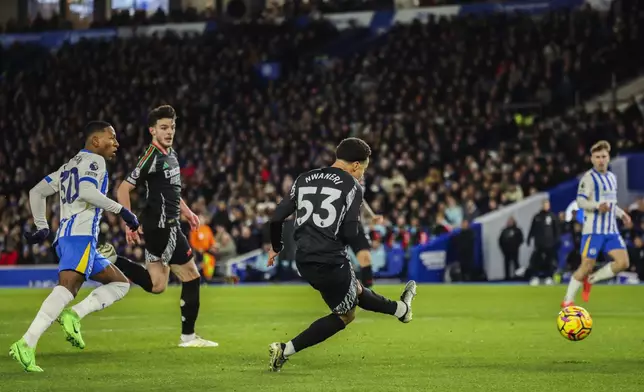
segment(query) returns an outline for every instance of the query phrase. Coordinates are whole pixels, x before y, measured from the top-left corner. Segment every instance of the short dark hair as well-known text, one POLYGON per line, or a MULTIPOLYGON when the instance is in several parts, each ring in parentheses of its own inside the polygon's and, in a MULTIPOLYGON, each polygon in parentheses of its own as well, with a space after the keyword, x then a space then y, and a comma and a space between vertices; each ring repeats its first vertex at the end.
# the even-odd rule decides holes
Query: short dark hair
POLYGON ((177 118, 175 109, 169 105, 162 105, 150 111, 148 118, 148 126, 153 127, 156 125, 157 121, 163 119, 168 118, 174 120, 177 118))
POLYGON ((88 139, 96 133, 102 132, 107 128, 111 127, 113 126, 109 123, 104 121, 96 120, 97 121, 92 121, 87 124, 84 129, 84 135, 86 140, 88 139))
POLYGON ((336 150, 336 159, 341 160, 348 162, 363 162, 367 160, 371 155, 371 150, 368 144, 364 141, 358 138, 352 137, 344 139, 337 147, 336 150))

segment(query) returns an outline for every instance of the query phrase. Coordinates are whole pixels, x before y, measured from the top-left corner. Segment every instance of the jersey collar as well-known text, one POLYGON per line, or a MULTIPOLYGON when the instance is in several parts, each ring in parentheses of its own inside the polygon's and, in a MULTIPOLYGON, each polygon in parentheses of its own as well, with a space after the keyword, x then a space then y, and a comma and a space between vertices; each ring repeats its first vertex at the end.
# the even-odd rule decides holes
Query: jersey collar
POLYGON ((607 172, 603 174, 594 168, 593 167, 592 171, 601 177, 602 176, 606 176, 608 172, 607 170, 607 172))
POLYGON ((162 153, 165 155, 168 155, 168 150, 167 150, 159 144, 153 141, 151 144, 162 153))

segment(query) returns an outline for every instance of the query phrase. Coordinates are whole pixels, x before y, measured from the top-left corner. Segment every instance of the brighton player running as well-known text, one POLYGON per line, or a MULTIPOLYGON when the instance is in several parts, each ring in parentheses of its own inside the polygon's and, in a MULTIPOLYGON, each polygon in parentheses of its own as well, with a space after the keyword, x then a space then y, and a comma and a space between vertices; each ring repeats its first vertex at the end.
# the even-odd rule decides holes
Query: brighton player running
POLYGON ((35 359, 35 350, 39 339, 55 319, 61 324, 68 340, 76 347, 84 348, 85 344, 80 333, 80 319, 93 312, 104 309, 125 296, 130 286, 127 278, 96 251, 96 247, 99 223, 103 210, 119 214, 131 230, 138 229, 139 224, 136 216, 127 209, 105 196, 108 188, 108 177, 105 161, 114 157, 118 147, 115 132, 111 125, 105 122, 96 121, 88 124, 85 129, 86 137, 85 148, 57 171, 47 176, 30 190, 30 205, 37 231, 24 235, 29 243, 43 242, 50 233, 46 217, 46 197, 60 193, 60 222, 54 245, 59 258, 59 283, 44 301, 34 320, 23 337, 10 347, 10 355, 22 365, 26 372, 42 372, 35 359), (88 278, 104 284, 94 290, 82 301, 69 309, 63 310, 76 296, 84 281, 88 278))
POLYGON ((611 146, 607 141, 601 141, 592 146, 590 151, 593 168, 585 173, 580 181, 577 194, 578 207, 584 211, 581 251, 582 262, 571 278, 563 303, 561 307, 572 306, 577 292, 583 283, 582 299, 588 301, 591 287, 593 283, 612 278, 618 273, 625 270, 629 267, 629 259, 624 240, 620 236, 616 219, 619 218, 627 225, 631 220, 628 214, 617 206, 617 181, 615 175, 608 170, 611 146), (600 252, 607 254, 614 260, 607 264, 596 272, 591 274, 595 265, 596 259, 600 252))

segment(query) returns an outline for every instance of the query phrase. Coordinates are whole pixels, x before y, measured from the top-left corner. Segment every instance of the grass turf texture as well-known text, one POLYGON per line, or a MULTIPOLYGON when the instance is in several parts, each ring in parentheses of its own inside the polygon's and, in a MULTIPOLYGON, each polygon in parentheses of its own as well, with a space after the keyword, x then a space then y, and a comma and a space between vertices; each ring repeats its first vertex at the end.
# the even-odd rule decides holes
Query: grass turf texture
MULTIPOLYGON (((46 373, 27 374, 7 354, 9 345, 22 336, 49 290, 0 290, 0 346, 5 351, 0 358, 0 391, 69 391, 81 389, 91 391, 308 391, 519 391, 525 388, 542 391, 581 387, 586 391, 641 391, 641 376, 644 365, 644 332, 643 287, 598 286, 593 289, 591 301, 586 307, 594 318, 593 334, 581 342, 568 342, 556 330, 556 317, 565 287, 487 286, 419 286, 414 309, 414 320, 409 324, 402 324, 392 317, 359 310, 356 322, 324 343, 293 356, 280 373, 268 373, 268 344, 274 341, 286 341, 328 312, 316 292, 303 286, 203 287, 201 295, 201 311, 196 330, 200 335, 220 343, 220 347, 211 349, 177 348, 180 329, 179 288, 170 288, 165 294, 154 296, 134 287, 124 300, 83 320, 83 330, 87 348, 81 351, 69 346, 56 322, 39 341, 37 361, 46 373)), ((402 286, 375 286, 382 295, 398 298, 402 286)), ((83 299, 89 291, 84 290, 78 297, 83 299)))

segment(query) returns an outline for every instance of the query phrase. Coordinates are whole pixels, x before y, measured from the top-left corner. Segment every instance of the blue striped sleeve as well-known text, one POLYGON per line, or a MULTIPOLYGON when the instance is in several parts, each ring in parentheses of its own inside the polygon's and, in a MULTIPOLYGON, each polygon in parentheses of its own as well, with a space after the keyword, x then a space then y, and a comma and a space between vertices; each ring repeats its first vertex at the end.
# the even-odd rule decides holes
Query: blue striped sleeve
POLYGON ((94 178, 86 176, 81 178, 80 178, 79 182, 83 182, 84 181, 89 182, 93 184, 98 188, 98 181, 94 178))

